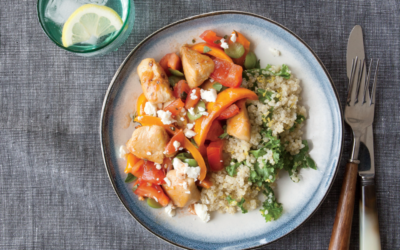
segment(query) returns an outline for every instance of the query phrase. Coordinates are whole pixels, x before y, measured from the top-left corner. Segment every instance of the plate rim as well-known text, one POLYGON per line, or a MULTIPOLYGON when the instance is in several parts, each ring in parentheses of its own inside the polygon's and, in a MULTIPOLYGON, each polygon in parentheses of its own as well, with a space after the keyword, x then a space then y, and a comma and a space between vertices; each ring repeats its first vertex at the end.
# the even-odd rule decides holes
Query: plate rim
POLYGON ((115 183, 112 177, 111 170, 106 160, 106 156, 105 155, 106 151, 104 143, 104 124, 106 123, 104 113, 108 103, 111 91, 113 88, 116 80, 125 64, 136 51, 150 39, 159 33, 169 28, 185 22, 205 17, 212 16, 230 14, 235 14, 246 15, 258 18, 276 25, 286 31, 294 37, 308 49, 320 65, 328 79, 334 92, 339 109, 341 131, 340 150, 337 163, 331 180, 324 196, 314 210, 307 217, 307 218, 293 229, 272 241, 256 246, 248 248, 244 250, 257 249, 269 245, 287 236, 295 231, 305 224, 316 212, 321 206, 327 197, 331 189, 336 178, 341 161, 343 151, 344 137, 344 129, 343 112, 338 92, 328 71, 320 59, 308 44, 292 31, 278 22, 260 15, 244 11, 230 10, 223 10, 219 11, 214 11, 192 16, 178 20, 163 27, 150 34, 134 47, 131 51, 125 58, 119 67, 111 80, 104 97, 100 118, 100 125, 99 129, 100 137, 100 144, 104 166, 107 171, 108 177, 118 198, 130 215, 142 226, 152 234, 170 244, 185 249, 193 249, 175 242, 154 232, 144 224, 141 220, 137 218, 135 214, 130 211, 115 183))

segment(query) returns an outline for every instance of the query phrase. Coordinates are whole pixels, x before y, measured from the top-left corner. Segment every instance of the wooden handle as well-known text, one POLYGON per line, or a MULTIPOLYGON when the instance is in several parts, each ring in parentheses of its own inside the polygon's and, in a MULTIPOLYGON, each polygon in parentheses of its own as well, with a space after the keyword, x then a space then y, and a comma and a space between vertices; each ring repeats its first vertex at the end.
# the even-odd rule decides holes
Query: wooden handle
POLYGON ((349 162, 346 166, 345 176, 343 182, 342 188, 338 205, 336 215, 329 246, 329 250, 347 250, 349 247, 353 215, 355 196, 356 185, 358 172, 358 164, 349 162))
POLYGON ((361 179, 361 189, 360 212, 360 250, 380 250, 381 248, 378 218, 376 203, 376 194, 375 190, 374 179, 373 178, 369 179, 361 179))

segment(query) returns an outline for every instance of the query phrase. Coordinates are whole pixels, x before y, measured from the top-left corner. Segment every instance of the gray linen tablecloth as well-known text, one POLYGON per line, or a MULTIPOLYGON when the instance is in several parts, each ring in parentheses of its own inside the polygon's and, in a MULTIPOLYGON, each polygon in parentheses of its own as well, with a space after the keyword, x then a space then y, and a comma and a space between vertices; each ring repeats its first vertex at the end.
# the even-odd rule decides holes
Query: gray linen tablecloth
MULTIPOLYGON (((399 110, 400 88, 400 4, 397 0, 374 1, 347 1, 342 0, 316 1, 283 1, 279 0, 263 1, 191 1, 187 0, 167 1, 136 1, 136 22, 132 33, 126 42, 118 51, 99 58, 82 58, 69 53, 55 46, 42 31, 37 19, 35 0, 0 0, 0 169, 0 249, 178 249, 154 236, 134 220, 119 201, 108 179, 101 155, 99 139, 99 118, 104 94, 114 73, 125 57, 142 39, 163 26, 183 18, 206 12, 231 9, 252 12, 275 20, 298 34, 318 55, 332 76, 343 103, 347 82, 345 67, 346 46, 349 33, 356 23, 364 27, 366 53, 368 57, 381 58, 374 128, 377 196, 381 237, 383 249, 400 249, 400 152, 400 115, 399 110)), ((327 198, 315 215, 295 232, 263 249, 327 249, 344 173, 344 167, 350 151, 350 132, 346 125, 344 153, 337 177, 327 198)), ((358 207, 356 205, 353 226, 351 249, 358 249, 358 207)))

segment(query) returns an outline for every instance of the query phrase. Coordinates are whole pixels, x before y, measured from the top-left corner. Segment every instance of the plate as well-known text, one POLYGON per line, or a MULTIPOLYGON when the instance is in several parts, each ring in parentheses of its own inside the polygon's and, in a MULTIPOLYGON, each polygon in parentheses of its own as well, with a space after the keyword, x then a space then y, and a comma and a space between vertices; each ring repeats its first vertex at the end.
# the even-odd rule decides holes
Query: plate
POLYGON ((264 17, 245 12, 231 11, 224 11, 204 14, 188 18, 171 24, 152 34, 139 44, 127 57, 118 69, 111 82, 103 103, 100 128, 101 144, 104 161, 111 182, 120 200, 132 216, 152 233, 172 244, 189 249, 242 249, 256 247, 270 243, 286 235, 296 229, 312 215, 324 200, 335 178, 342 148, 343 120, 337 92, 327 71, 315 53, 295 34, 281 25, 264 17), (307 139, 310 145, 310 154, 317 164, 318 170, 302 169, 300 183, 293 183, 283 172, 280 176, 276 191, 278 201, 282 203, 284 208, 283 215, 278 220, 266 223, 257 209, 246 214, 221 214, 217 212, 211 213, 211 220, 204 224, 198 217, 183 213, 171 218, 161 209, 152 209, 144 202, 138 200, 131 190, 131 186, 123 182, 126 176, 123 172, 126 162, 118 157, 119 147, 125 144, 134 130, 129 114, 135 112, 136 100, 142 91, 136 69, 141 60, 150 57, 159 60, 167 53, 178 52, 180 46, 195 39, 200 42, 199 34, 210 28, 220 34, 230 34, 234 29, 244 34, 251 42, 252 49, 261 61, 261 66, 264 67, 268 64, 287 64, 297 78, 301 79, 303 105, 307 108, 309 116, 306 122, 303 138, 307 139), (268 48, 274 48, 281 51, 281 56, 275 58, 268 48))

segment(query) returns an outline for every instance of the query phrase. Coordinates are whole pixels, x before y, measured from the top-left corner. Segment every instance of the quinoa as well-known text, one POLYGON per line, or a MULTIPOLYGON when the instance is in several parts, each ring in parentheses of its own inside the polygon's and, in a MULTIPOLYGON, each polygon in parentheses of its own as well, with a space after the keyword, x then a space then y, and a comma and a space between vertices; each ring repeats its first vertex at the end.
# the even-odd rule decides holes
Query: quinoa
MULTIPOLYGON (((266 150, 265 154, 257 158, 248 152, 251 150, 256 150, 260 148, 264 142, 268 142, 268 138, 262 136, 260 133, 263 129, 263 124, 267 124, 268 128, 272 131, 272 135, 280 139, 283 144, 286 151, 291 155, 295 155, 299 153, 301 149, 305 147, 302 140, 302 128, 304 123, 296 124, 296 120, 299 115, 307 118, 307 110, 299 103, 301 99, 300 95, 302 90, 299 80, 292 73, 288 79, 281 76, 272 75, 267 77, 262 74, 247 74, 247 77, 243 79, 242 87, 250 89, 256 92, 259 88, 269 92, 269 100, 248 100, 246 104, 251 126, 251 138, 249 142, 232 137, 229 137, 224 144, 224 151, 228 156, 229 159, 233 159, 242 164, 237 169, 237 176, 230 176, 226 170, 211 173, 210 178, 213 184, 212 188, 202 190, 201 195, 201 202, 206 205, 210 211, 218 211, 224 213, 235 213, 240 210, 235 202, 229 204, 227 197, 229 196, 238 201, 243 198, 245 199, 244 208, 248 210, 253 210, 257 208, 262 204, 257 195, 263 189, 255 185, 249 180, 250 174, 256 163, 268 162, 268 164, 274 165, 275 161, 271 150, 266 150)), ((295 168, 291 177, 293 181, 298 182, 298 172, 295 168)), ((270 66, 269 70, 272 72, 280 72, 281 66, 270 66)), ((224 160, 225 166, 230 163, 226 164, 227 160, 224 160)))

